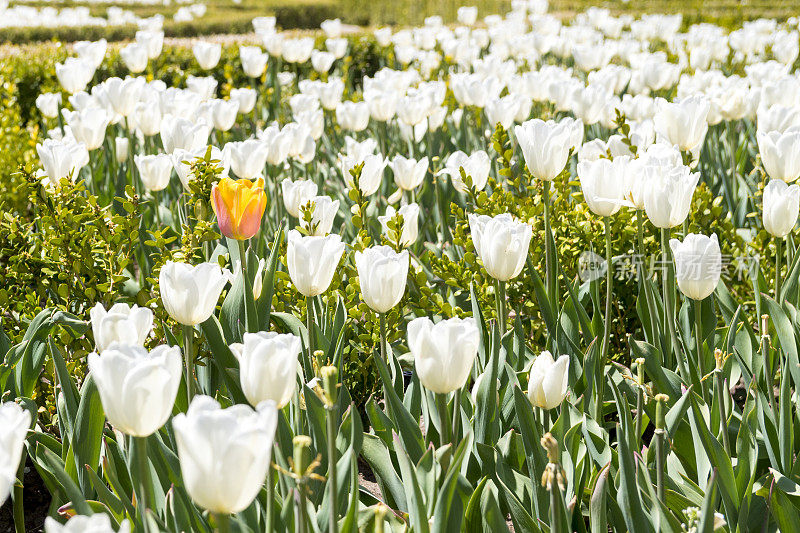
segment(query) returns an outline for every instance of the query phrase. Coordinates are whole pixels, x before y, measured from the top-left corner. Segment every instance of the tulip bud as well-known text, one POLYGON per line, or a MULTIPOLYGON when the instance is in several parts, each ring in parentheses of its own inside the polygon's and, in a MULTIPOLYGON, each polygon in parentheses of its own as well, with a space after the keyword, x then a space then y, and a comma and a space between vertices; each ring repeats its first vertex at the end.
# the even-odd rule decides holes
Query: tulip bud
POLYGON ((243 342, 230 345, 231 350, 239 361, 240 377, 243 394, 252 405, 257 405, 266 400, 273 400, 279 409, 288 403, 295 392, 298 361, 298 356, 301 350, 301 340, 296 335, 271 332, 261 332, 257 333, 244 333, 243 342))
POLYGON ((763 221, 764 229, 774 237, 783 238, 793 230, 800 211, 800 186, 794 184, 790 186, 785 182, 779 179, 771 179, 763 191, 763 221))
POLYGON ((128 138, 124 137, 115 137, 115 150, 116 160, 118 164, 122 164, 128 158, 129 152, 130 143, 128 138))
POLYGON ((408 326, 408 337, 409 349, 414 357, 416 371, 423 386, 435 393, 446 394, 463 386, 466 382, 476 357, 479 343, 479 332, 473 318, 462 319, 454 318, 441 321, 435 324, 426 316, 411 321, 408 326))
POLYGON ((8 497, 14 484, 21 459, 25 438, 31 422, 31 414, 17 403, 9 402, 0 404, 0 425, 3 429, 0 433, 0 505, 2 505, 8 497))
POLYGON ((316 236, 308 236, 304 237, 296 230, 291 230, 288 235, 287 254, 287 259, 289 274, 292 282, 300 293, 307 297, 316 296, 323 293, 328 289, 344 252, 345 246, 338 234, 330 234, 324 237, 316 236))
POLYGON ((322 378, 322 390, 323 390, 326 402, 330 406, 335 405, 338 397, 338 369, 334 366, 325 366, 320 369, 320 374, 322 378))
POLYGON ((213 313, 223 288, 229 281, 230 273, 222 270, 216 263, 205 263, 195 266, 184 263, 179 263, 168 261, 161 269, 159 276, 160 293, 163 305, 169 315, 180 324, 191 326, 199 324, 207 320, 213 313))
POLYGON ((534 361, 529 373, 528 398, 532 405, 546 409, 552 409, 560 405, 566 395, 568 384, 569 356, 563 354, 555 362, 550 351, 543 351, 534 361))
POLYGON ((312 439, 305 435, 298 435, 293 438, 293 472, 296 476, 301 477, 305 475, 312 461, 312 455, 311 451, 312 439))
POLYGON ((90 312, 90 319, 97 352, 102 352, 114 342, 139 346, 143 346, 153 327, 153 312, 149 309, 123 303, 114 304, 107 312, 101 303, 97 303, 90 312))
POLYGON ((262 217, 266 207, 266 194, 264 190, 264 181, 262 177, 254 181, 247 179, 234 180, 230 178, 223 178, 217 183, 213 185, 211 193, 212 204, 220 230, 226 237, 238 240, 245 240, 254 236, 260 228, 262 217))
POLYGON ((139 346, 114 343, 100 354, 93 353, 88 356, 88 366, 97 388, 107 417, 111 425, 123 433, 137 437, 147 437, 164 425, 170 416, 181 380, 182 364, 180 347, 159 346, 150 352, 139 346))
POLYGON ((248 406, 237 404, 223 410, 217 401, 208 396, 198 395, 192 401, 187 412, 176 415, 173 420, 173 425, 184 486, 195 503, 213 513, 225 514, 238 513, 249 506, 262 488, 269 467, 278 414, 274 403, 270 401, 263 402, 254 410, 248 406))
POLYGON ((683 242, 673 238, 670 243, 674 259, 678 286, 682 293, 688 297, 698 301, 704 299, 713 293, 720 280, 722 262, 721 253, 716 234, 712 234, 711 237, 697 234, 688 234, 683 242))
POLYGON ((530 225, 516 220, 508 212, 494 217, 470 214, 469 219, 470 230, 475 249, 481 259, 488 274, 492 277, 501 281, 507 281, 519 275, 526 262, 530 241, 532 237, 532 229, 530 225))
POLYGON ((59 107, 61 103, 61 93, 41 93, 35 100, 36 107, 37 107, 44 117, 51 118, 57 117, 59 112, 59 107))
MULTIPOLYGON (((44 529, 45 533, 115 533, 109 515, 105 513, 98 513, 91 515, 76 515, 71 517, 65 524, 61 524, 51 517, 45 518, 44 529)), ((131 533, 131 524, 127 519, 122 521, 119 528, 116 532, 117 533, 131 533)))
POLYGON ((409 253, 405 250, 397 254, 390 246, 376 246, 367 249, 363 252, 355 252, 355 260, 363 299, 371 309, 379 313, 385 313, 398 304, 405 292, 409 263, 409 253))

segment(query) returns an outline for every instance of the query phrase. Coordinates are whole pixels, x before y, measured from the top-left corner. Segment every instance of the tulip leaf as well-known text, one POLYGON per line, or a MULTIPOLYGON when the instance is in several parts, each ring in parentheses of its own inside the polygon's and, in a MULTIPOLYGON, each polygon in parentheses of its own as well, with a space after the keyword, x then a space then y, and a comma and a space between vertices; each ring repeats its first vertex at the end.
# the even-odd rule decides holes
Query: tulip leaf
POLYGON ((391 379, 385 363, 381 357, 374 357, 373 360, 378 370, 384 385, 383 389, 389 415, 412 461, 417 462, 422 456, 424 452, 424 441, 418 424, 405 407, 392 386, 391 379))
POLYGON ((81 490, 70 477, 66 472, 64 462, 52 451, 46 447, 37 445, 35 453, 37 459, 58 482, 75 510, 80 514, 89 515, 94 514, 87 502, 81 490))
POLYGON ((81 390, 81 398, 75 422, 75 432, 74 437, 71 441, 71 449, 74 456, 74 465, 77 470, 77 478, 82 489, 87 496, 90 492, 90 482, 85 467, 95 470, 99 467, 100 453, 102 445, 103 430, 105 426, 105 416, 99 393, 90 374, 85 381, 81 390))
POLYGON ((259 322, 259 330, 268 331, 270 322, 272 310, 272 302, 274 293, 275 279, 275 273, 277 269, 280 246, 283 239, 283 225, 281 225, 276 232, 270 250, 270 254, 265 267, 264 277, 262 281, 262 291, 257 303, 259 310, 258 314, 259 322))
POLYGON ((376 476, 387 504, 401 511, 407 512, 408 507, 403 483, 394 468, 389 450, 382 440, 373 434, 364 434, 361 455, 369 464, 376 476))
POLYGON ((425 511, 427 507, 423 498, 422 491, 418 481, 414 466, 409 456, 404 449, 401 439, 396 433, 393 433, 394 445, 402 476, 406 499, 410 503, 408 510, 414 532, 427 533, 429 530, 429 526, 425 511))

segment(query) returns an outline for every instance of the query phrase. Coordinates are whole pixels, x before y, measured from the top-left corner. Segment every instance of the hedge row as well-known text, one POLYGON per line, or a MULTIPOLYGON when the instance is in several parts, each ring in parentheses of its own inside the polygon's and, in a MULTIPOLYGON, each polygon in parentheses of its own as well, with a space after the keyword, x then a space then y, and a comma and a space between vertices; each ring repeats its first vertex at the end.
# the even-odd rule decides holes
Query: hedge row
MULTIPOLYGON (((257 16, 271 14, 276 17, 278 26, 284 29, 307 29, 318 28, 322 21, 341 15, 335 5, 326 3, 316 4, 293 4, 275 5, 262 11, 256 10, 216 10, 199 19, 183 22, 165 21, 164 26, 165 37, 192 37, 216 34, 235 34, 252 32, 252 19, 257 16)), ((49 27, 7 28, 0 30, 0 43, 22 44, 45 41, 73 42, 80 40, 94 40, 105 38, 110 41, 128 40, 133 38, 138 28, 133 24, 123 26, 86 26, 78 28, 68 27, 49 27)))

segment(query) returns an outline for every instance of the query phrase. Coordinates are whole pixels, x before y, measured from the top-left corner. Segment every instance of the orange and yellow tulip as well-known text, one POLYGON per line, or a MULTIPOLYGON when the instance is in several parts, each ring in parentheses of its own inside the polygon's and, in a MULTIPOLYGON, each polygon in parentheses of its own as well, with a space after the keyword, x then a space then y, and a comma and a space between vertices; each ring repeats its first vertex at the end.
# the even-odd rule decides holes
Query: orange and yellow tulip
POLYGON ((220 230, 227 237, 239 240, 244 240, 253 237, 260 227, 262 217, 266 207, 266 197, 263 177, 254 181, 246 179, 234 179, 225 177, 212 187, 211 197, 220 230))

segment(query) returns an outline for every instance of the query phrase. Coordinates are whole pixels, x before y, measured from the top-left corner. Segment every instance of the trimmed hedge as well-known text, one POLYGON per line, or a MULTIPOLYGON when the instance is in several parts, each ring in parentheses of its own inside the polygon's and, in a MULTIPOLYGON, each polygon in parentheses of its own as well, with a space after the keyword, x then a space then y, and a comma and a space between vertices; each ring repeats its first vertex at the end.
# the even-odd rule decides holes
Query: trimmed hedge
MULTIPOLYGON (((274 5, 264 9, 242 8, 238 6, 211 8, 206 16, 191 21, 175 22, 169 19, 165 20, 163 29, 166 37, 193 37, 217 34, 239 34, 252 32, 252 18, 272 13, 276 18, 278 27, 285 29, 317 29, 322 21, 339 16, 340 12, 334 4, 326 3, 309 4, 305 3, 292 3, 283 5, 274 5)), ((0 29, 0 44, 23 44, 47 41, 73 42, 81 40, 97 40, 104 37, 109 41, 119 41, 133 39, 138 28, 134 25, 118 26, 46 27, 8 28, 0 29)))

